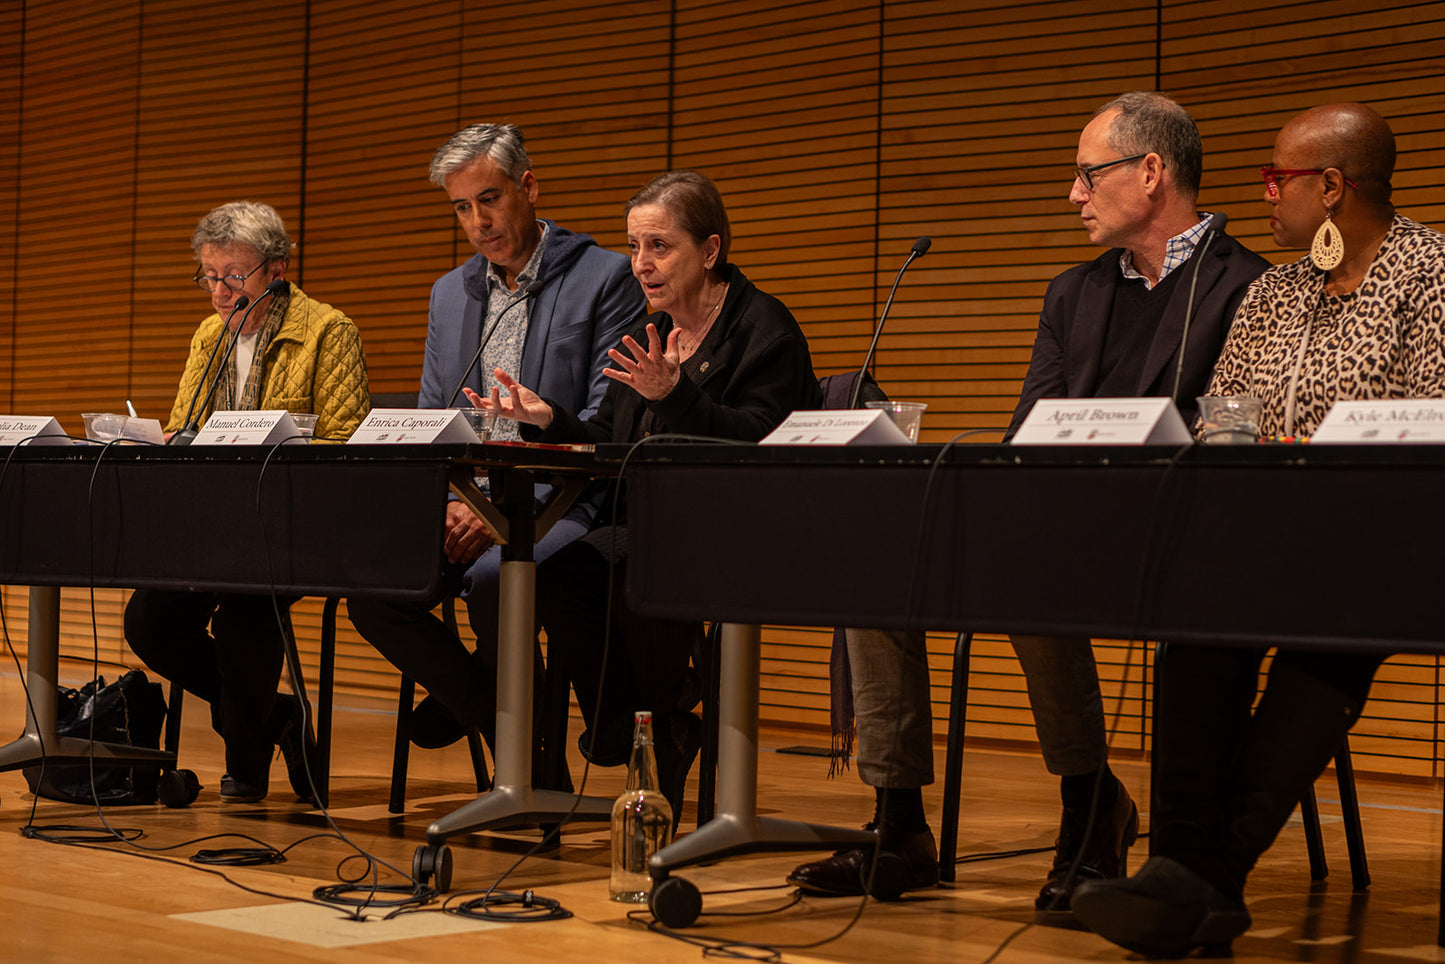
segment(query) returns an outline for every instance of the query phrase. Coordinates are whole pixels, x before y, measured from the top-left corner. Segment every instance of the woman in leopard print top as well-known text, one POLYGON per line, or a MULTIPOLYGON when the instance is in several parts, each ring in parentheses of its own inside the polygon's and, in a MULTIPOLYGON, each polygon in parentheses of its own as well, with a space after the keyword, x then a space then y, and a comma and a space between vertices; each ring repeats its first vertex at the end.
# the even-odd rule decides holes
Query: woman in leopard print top
MULTIPOLYGON (((1272 268, 1254 282, 1237 312, 1209 393, 1252 395, 1264 399, 1264 433, 1312 433, 1335 400, 1445 396, 1445 236, 1396 214, 1389 200, 1395 153, 1393 135, 1383 118, 1365 105, 1342 104, 1312 109, 1291 120, 1277 137, 1272 166, 1264 169, 1274 239, 1284 248, 1308 247, 1328 215, 1335 257, 1327 250, 1294 263, 1272 268)), ((1242 897, 1247 876, 1334 754, 1361 711, 1382 654, 1280 650, 1271 665, 1264 693, 1254 707, 1265 647, 1180 645, 1156 665, 1155 793, 1152 800, 1150 858, 1136 874, 1126 879, 1084 882, 1073 897, 1072 910, 1082 923, 1127 948, 1154 956, 1180 956, 1199 944, 1226 944, 1251 926, 1242 897)))
POLYGON ((1260 430, 1265 434, 1311 434, 1337 400, 1445 397, 1445 235, 1395 213, 1389 199, 1395 148, 1388 126, 1374 114, 1383 133, 1342 114, 1298 137, 1285 138, 1291 128, 1281 132, 1272 167, 1265 169, 1267 199, 1274 206, 1270 222, 1276 242, 1286 248, 1307 248, 1329 212, 1344 244, 1344 260, 1326 272, 1309 257, 1271 269, 1253 283, 1236 314, 1209 389, 1209 395, 1246 395, 1265 401, 1260 430), (1375 148, 1367 157, 1346 160, 1355 147, 1350 137, 1361 136, 1375 148))
MULTIPOLYGON (((1265 401, 1259 430, 1266 434, 1291 435, 1312 433, 1336 401, 1347 399, 1445 397, 1445 235, 1395 213, 1379 246, 1360 253, 1371 255, 1364 275, 1352 289, 1335 292, 1331 273, 1319 270, 1308 257, 1271 269, 1253 283, 1237 313, 1210 386, 1209 395, 1248 395, 1265 401)), ((1289 182, 1280 185, 1281 198, 1289 182)))

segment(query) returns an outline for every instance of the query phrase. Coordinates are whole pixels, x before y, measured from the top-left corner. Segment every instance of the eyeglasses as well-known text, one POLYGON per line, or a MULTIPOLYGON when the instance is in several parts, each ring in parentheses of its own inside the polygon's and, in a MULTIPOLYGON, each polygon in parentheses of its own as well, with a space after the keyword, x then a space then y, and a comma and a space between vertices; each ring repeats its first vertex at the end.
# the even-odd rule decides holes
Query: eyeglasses
MULTIPOLYGON (((1326 169, 1279 169, 1267 165, 1260 168, 1266 188, 1267 197, 1273 201, 1279 198, 1282 179, 1289 177, 1324 174, 1326 169)), ((1352 188, 1357 188, 1357 183, 1345 177, 1344 182, 1352 188)))
POLYGON ((1098 172, 1116 165, 1139 160, 1148 156, 1148 152, 1133 155, 1102 163, 1086 166, 1076 166, 1074 170, 1075 178, 1082 183, 1087 190, 1092 191, 1095 187, 1093 175, 1098 172))
POLYGON ((244 276, 240 275, 212 276, 204 274, 202 268, 198 267, 192 280, 207 294, 214 292, 218 284, 223 284, 232 291, 242 291, 247 280, 268 262, 263 261, 244 276))

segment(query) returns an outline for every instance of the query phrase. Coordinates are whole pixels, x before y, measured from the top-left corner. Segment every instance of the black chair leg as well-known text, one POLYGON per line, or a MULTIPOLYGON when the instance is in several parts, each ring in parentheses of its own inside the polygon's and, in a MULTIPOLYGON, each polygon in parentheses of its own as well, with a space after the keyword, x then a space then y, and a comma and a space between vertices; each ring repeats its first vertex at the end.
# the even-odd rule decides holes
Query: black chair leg
POLYGON ((945 768, 942 821, 939 843, 940 879, 951 884, 956 878, 956 857, 968 685, 972 632, 960 632, 956 639, 953 667, 945 768))
POLYGON ((468 747, 474 771, 475 780, 478 793, 488 792, 492 787, 492 782, 483 749, 483 742, 479 729, 473 728, 467 734, 468 747))
POLYGON ((340 597, 327 597, 323 608, 321 625, 316 719, 317 759, 314 763, 313 777, 323 806, 329 801, 329 782, 331 747, 333 724, 337 613, 340 597))
POLYGON ((699 782, 696 825, 700 827, 713 819, 716 813, 716 785, 719 730, 720 670, 720 641, 721 623, 714 621, 709 626, 700 653, 695 654, 695 670, 700 674, 703 693, 703 718, 704 726, 703 741, 699 756, 699 782))
POLYGON ((1300 809, 1305 833, 1311 880, 1322 881, 1328 877, 1328 869, 1316 796, 1312 786, 1300 799, 1300 809))
POLYGON ((406 809, 404 805, 410 742, 411 716, 415 694, 415 682, 408 677, 402 675, 399 694, 389 806, 389 811, 394 814, 401 814, 406 809))
MULTIPOLYGON (((164 739, 164 749, 174 755, 178 753, 179 740, 181 732, 182 708, 184 697, 184 689, 178 684, 172 681, 169 686, 167 716, 164 739)), ((162 769, 176 769, 174 765, 162 769)))
POLYGON ((1355 890, 1366 890, 1371 882, 1364 845, 1356 787, 1348 737, 1346 737, 1335 759, 1337 781, 1340 794, 1341 806, 1352 877, 1352 885, 1355 890))

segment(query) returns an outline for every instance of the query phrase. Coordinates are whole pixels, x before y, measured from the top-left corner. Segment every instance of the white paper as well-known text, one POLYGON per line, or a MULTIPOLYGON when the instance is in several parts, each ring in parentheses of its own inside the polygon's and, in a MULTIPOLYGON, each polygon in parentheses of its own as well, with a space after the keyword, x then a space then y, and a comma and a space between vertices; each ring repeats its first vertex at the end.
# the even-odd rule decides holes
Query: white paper
POLYGON ((1016 445, 1182 445, 1191 441, 1191 436, 1169 397, 1130 398, 1039 399, 1011 442, 1016 445))
POLYGON ((904 433, 896 426, 887 412, 880 410, 846 409, 840 410, 805 411, 792 413, 772 432, 759 441, 758 445, 907 445, 912 444, 904 433))
POLYGON ((348 440, 348 444, 392 444, 479 443, 481 439, 468 423, 462 411, 454 409, 373 409, 348 440))
POLYGON ((192 445, 239 445, 306 444, 307 439, 302 436, 286 410, 261 410, 257 411, 225 411, 213 413, 193 440, 192 445))
POLYGON ((22 444, 31 445, 68 445, 73 444, 59 424, 56 418, 49 416, 0 416, 0 445, 13 446, 22 444))
POLYGON ((125 439, 151 443, 157 445, 164 444, 164 436, 159 419, 132 416, 127 418, 122 429, 121 437, 125 439))
POLYGON ((1416 400, 1355 400, 1336 402, 1310 439, 1311 444, 1445 443, 1445 399, 1420 399, 1416 400))

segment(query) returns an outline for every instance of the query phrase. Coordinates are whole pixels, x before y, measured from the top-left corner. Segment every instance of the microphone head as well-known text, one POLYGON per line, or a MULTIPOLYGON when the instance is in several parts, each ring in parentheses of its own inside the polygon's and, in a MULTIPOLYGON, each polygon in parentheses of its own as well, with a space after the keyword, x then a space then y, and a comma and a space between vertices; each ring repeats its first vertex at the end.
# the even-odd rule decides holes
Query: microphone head
POLYGON ((250 303, 250 298, 244 294, 240 294, 237 298, 232 307, 232 312, 243 309, 250 303))
POLYGON ((931 246, 931 239, 928 237, 920 237, 914 243, 911 249, 914 255, 921 256, 925 254, 931 246))
POLYGON ((1214 213, 1210 226, 1210 230, 1216 232, 1222 232, 1228 221, 1228 214, 1223 211, 1214 213))
POLYGON ((283 279, 275 279, 267 285, 266 292, 274 297, 285 293, 289 288, 288 282, 283 279))

